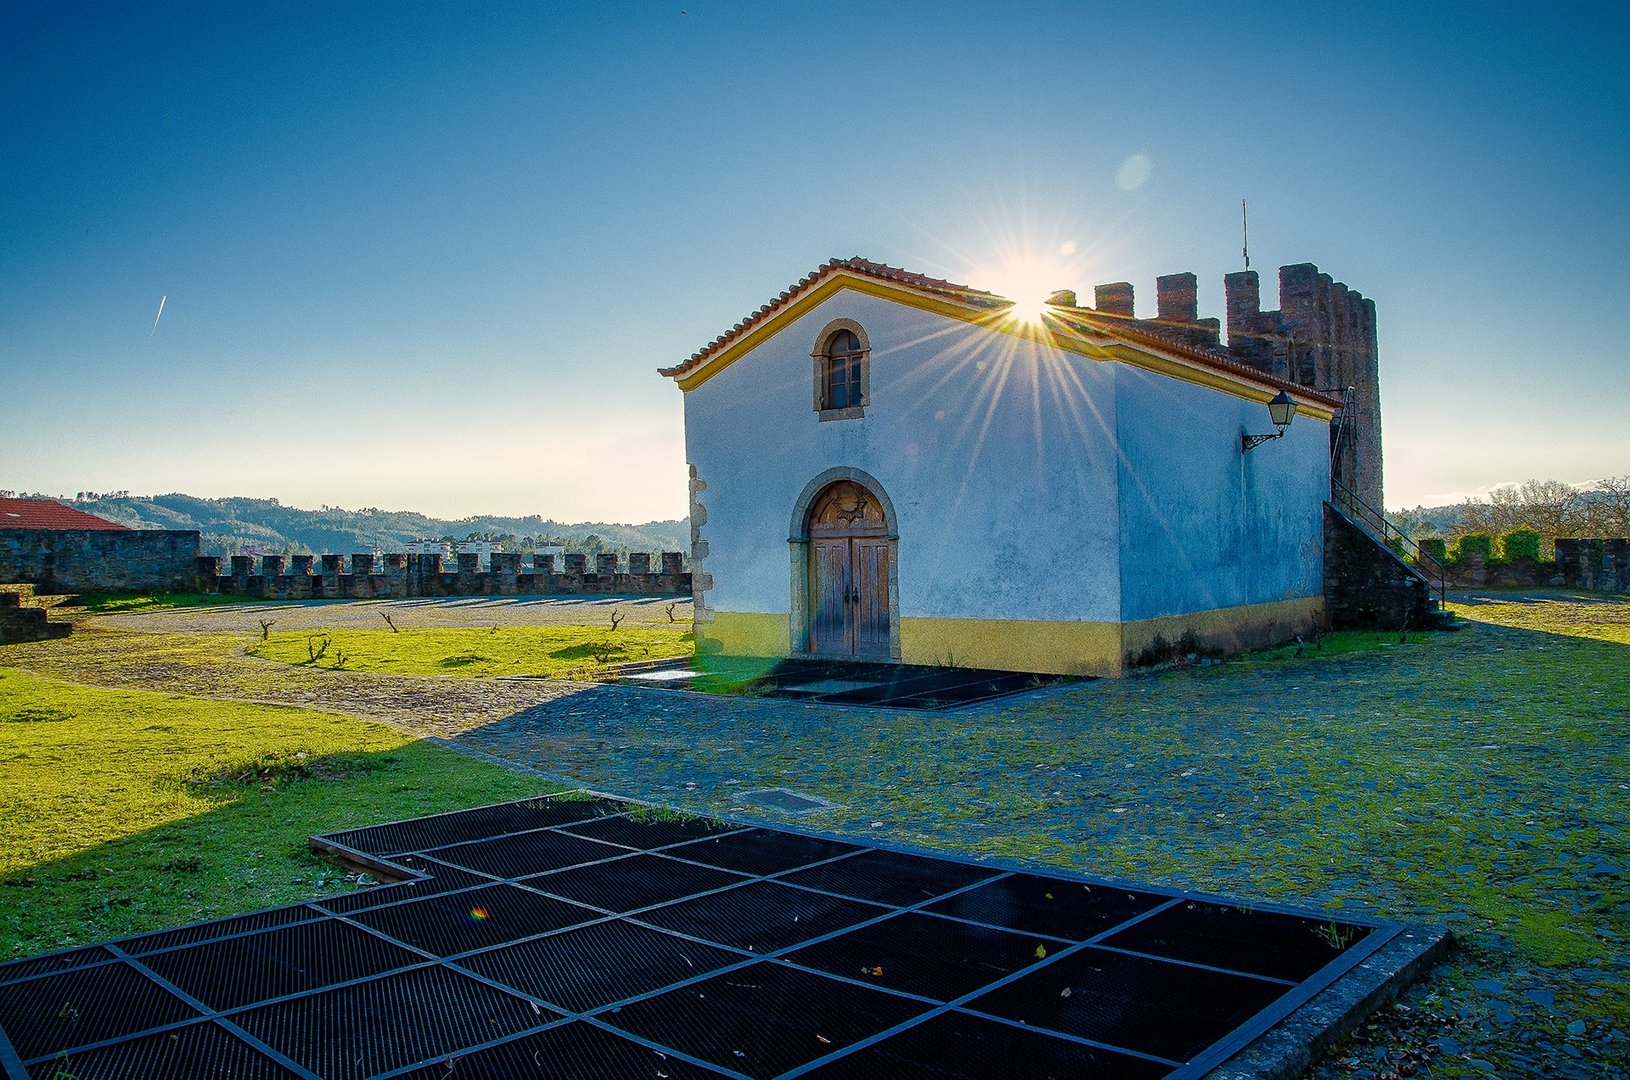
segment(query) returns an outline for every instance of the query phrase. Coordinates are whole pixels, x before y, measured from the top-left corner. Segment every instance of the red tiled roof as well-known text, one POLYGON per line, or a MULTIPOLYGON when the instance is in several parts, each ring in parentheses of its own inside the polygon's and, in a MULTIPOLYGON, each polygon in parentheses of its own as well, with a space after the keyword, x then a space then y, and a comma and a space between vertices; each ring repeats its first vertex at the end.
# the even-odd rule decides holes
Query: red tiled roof
MULTIPOLYGON (((857 256, 846 259, 832 259, 752 313, 681 364, 658 370, 661 375, 677 378, 689 374, 765 320, 836 272, 844 271, 903 286, 976 309, 997 310, 1011 306, 1014 301, 989 292, 878 263, 857 256)), ((1198 344, 1184 339, 1178 329, 1153 322, 1082 307, 1052 306, 1048 312, 1074 333, 1100 333, 1196 361, 1219 371, 1277 389, 1286 389, 1324 401, 1334 409, 1342 406, 1339 400, 1261 371, 1221 345, 1198 344)))
POLYGON ((103 530, 125 530, 125 526, 48 499, 23 499, 7 498, 0 500, 0 528, 103 530))
POLYGON ((1340 399, 1299 384, 1279 378, 1244 361, 1239 355, 1220 345, 1199 344, 1184 339, 1177 326, 1087 308, 1056 306, 1049 312, 1077 331, 1094 331, 1137 343, 1151 345, 1164 351, 1198 361, 1209 367, 1277 389, 1293 390, 1302 395, 1323 401, 1333 408, 1343 407, 1340 399))

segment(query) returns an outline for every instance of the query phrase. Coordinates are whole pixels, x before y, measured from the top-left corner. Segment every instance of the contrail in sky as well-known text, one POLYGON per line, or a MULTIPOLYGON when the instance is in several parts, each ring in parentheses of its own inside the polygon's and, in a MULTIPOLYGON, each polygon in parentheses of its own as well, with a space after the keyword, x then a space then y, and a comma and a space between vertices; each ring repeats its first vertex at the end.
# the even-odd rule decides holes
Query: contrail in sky
POLYGON ((156 329, 167 299, 167 293, 161 299, 150 334, 150 338, 156 333, 156 329))

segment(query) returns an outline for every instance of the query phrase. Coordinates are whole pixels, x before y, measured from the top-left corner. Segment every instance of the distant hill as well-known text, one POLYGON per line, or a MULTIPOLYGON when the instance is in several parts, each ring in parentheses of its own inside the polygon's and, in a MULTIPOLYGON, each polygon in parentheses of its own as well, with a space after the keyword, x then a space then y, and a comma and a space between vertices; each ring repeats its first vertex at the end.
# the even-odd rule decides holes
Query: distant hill
POLYGON ((560 542, 573 553, 689 551, 689 527, 686 519, 630 524, 592 522, 569 524, 534 515, 526 517, 477 516, 444 520, 413 512, 327 507, 312 511, 283 505, 276 500, 239 497, 205 499, 177 493, 149 497, 118 495, 83 497, 64 501, 77 508, 133 528, 195 530, 201 532, 203 553, 213 555, 241 554, 246 548, 263 553, 311 554, 401 551, 409 541, 427 538, 461 541, 473 538, 503 541, 506 550, 529 551, 540 542, 560 542))

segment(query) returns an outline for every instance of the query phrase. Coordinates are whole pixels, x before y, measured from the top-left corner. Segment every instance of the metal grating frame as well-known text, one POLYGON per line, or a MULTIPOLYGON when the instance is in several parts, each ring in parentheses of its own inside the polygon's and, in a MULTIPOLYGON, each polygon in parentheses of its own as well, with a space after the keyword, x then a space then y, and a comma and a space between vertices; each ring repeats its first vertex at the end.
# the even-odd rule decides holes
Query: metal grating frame
POLYGON ((964 859, 735 820, 696 818, 595 794, 573 793, 340 832, 312 842, 344 858, 385 864, 408 881, 332 898, 0 965, 0 1071, 8 1077, 284 1077, 507 1076, 547 1063, 562 1075, 775 1076, 993 1076, 1077 1071, 1143 1077, 1199 1077, 1395 937, 1398 926, 1270 905, 1251 905, 1009 863, 964 859))

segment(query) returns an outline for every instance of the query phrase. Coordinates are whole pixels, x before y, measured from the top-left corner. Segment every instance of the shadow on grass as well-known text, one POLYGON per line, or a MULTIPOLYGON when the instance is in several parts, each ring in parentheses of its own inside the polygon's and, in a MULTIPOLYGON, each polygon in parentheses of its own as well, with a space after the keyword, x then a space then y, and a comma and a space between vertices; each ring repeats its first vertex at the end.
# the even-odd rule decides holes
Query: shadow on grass
POLYGON ((411 742, 384 752, 338 753, 309 759, 302 755, 264 754, 176 778, 177 788, 214 803, 210 809, 53 860, 14 866, 0 882, 0 961, 333 895, 349 887, 345 872, 308 849, 310 835, 537 795, 559 788, 425 742, 411 742))

